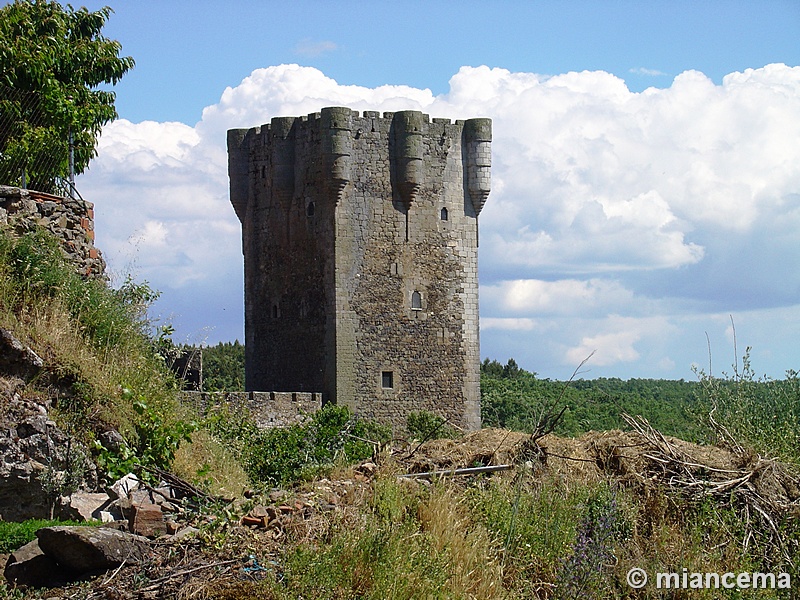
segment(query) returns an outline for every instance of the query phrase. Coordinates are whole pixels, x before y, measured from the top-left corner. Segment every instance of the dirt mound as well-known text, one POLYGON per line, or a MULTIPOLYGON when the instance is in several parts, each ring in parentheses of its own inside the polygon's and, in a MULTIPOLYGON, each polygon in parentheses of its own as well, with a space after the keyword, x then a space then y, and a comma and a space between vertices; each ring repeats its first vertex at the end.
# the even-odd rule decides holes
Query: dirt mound
POLYGON ((766 532, 768 544, 785 552, 780 529, 785 517, 800 518, 800 471, 794 466, 763 458, 734 444, 729 448, 696 444, 664 435, 653 429, 644 418, 623 415, 632 431, 589 432, 578 438, 563 438, 550 434, 536 440, 530 435, 495 429, 487 429, 472 433, 459 440, 438 440, 425 443, 409 453, 403 462, 410 473, 431 472, 486 465, 524 465, 533 467, 535 476, 548 472, 575 484, 603 478, 648 495, 655 490, 659 493, 674 494, 688 501, 715 501, 735 508, 750 531, 766 532))
POLYGON ((550 434, 534 441, 530 435, 499 429, 489 428, 471 433, 458 440, 443 439, 425 442, 399 458, 409 474, 479 466, 532 463, 542 468, 576 480, 610 476, 625 485, 661 485, 682 493, 721 497, 734 492, 758 501, 758 511, 765 509, 800 511, 800 479, 796 469, 773 460, 767 460, 745 451, 698 444, 663 435, 652 429, 646 421, 630 418, 631 431, 589 432, 578 438, 564 438, 550 434))
POLYGON ((428 441, 408 451, 403 461, 411 473, 490 465, 513 464, 537 458, 545 464, 566 474, 583 475, 612 475, 621 478, 643 474, 664 462, 654 452, 668 447, 672 458, 711 472, 732 472, 747 467, 753 457, 741 455, 724 448, 697 444, 666 436, 660 436, 662 448, 640 432, 615 430, 599 432, 589 432, 578 438, 565 438, 550 434, 536 440, 537 449, 532 447, 533 440, 529 434, 494 428, 486 428, 466 435, 459 440, 445 439, 428 441))
POLYGON ((400 454, 401 461, 407 469, 407 473, 417 473, 447 469, 507 464, 515 462, 523 449, 523 445, 529 440, 530 436, 523 433, 493 428, 485 428, 468 434, 458 440, 447 439, 431 440, 400 454))

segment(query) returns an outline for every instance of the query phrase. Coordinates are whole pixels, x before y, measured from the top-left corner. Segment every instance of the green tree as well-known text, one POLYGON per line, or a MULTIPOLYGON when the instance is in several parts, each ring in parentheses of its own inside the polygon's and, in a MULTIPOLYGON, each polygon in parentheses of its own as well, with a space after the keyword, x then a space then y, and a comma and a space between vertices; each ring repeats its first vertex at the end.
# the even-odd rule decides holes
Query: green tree
POLYGON ((101 31, 112 10, 108 7, 92 12, 85 8, 76 9, 52 0, 17 0, 0 9, 0 183, 20 184, 24 170, 28 187, 51 192, 55 180, 69 175, 69 135, 74 137, 74 168, 76 173, 82 173, 96 154, 96 145, 102 126, 116 118, 115 93, 100 86, 116 84, 134 64, 133 57, 120 57, 121 43, 102 36, 101 31))
POLYGON ((210 346, 202 349, 203 363, 203 386, 206 391, 244 391, 245 377, 245 347, 237 340, 233 342, 221 342, 214 346, 210 346))

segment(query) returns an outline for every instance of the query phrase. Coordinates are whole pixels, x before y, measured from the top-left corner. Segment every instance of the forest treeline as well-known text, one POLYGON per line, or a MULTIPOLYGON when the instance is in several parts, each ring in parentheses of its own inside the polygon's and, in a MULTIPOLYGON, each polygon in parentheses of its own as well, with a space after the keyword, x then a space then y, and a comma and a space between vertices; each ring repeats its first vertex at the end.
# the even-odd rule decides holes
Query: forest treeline
POLYGON ((566 436, 577 436, 585 432, 627 428, 620 414, 642 415, 660 432, 693 441, 702 436, 698 424, 705 405, 701 381, 603 378, 562 381, 539 378, 537 374, 521 369, 512 358, 504 365, 495 360, 485 359, 481 366, 481 395, 483 424, 522 431, 533 431, 546 415, 563 413, 555 428, 555 433, 566 436))
MULTIPOLYGON (((521 368, 512 357, 505 364, 486 358, 481 365, 481 386, 482 418, 485 425, 532 432, 545 415, 564 411, 555 428, 555 433, 566 436, 576 436, 591 430, 626 429, 621 413, 644 416, 659 432, 691 441, 702 441, 706 436, 705 420, 712 406, 708 386, 713 379, 699 373, 697 380, 631 379, 603 378, 562 381, 541 378, 535 373, 521 368)), ((237 340, 203 348, 203 386, 206 391, 239 391, 244 389, 244 345, 237 340)), ((750 381, 756 389, 769 383, 750 381)), ((731 381, 719 380, 718 385, 729 385, 731 381)))

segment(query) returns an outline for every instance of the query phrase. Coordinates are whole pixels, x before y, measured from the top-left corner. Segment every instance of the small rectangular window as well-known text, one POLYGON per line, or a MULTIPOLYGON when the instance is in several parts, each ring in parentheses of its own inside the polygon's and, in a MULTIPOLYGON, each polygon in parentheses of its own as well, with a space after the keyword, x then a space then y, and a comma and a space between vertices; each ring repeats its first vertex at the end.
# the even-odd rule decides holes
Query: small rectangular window
POLYGON ((382 388, 387 389, 393 389, 394 385, 393 384, 393 371, 382 371, 382 376, 381 380, 382 388))

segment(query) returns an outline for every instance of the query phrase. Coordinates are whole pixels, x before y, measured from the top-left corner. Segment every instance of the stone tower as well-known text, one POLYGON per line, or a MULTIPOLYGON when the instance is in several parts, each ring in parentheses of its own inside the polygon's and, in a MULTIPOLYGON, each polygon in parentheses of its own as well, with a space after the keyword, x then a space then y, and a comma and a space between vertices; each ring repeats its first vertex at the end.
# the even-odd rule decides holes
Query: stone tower
POLYGON ((228 140, 231 202, 242 224, 245 279, 246 384, 248 390, 322 392, 324 400, 348 405, 357 413, 401 428, 410 410, 429 410, 466 429, 480 428, 478 277, 477 273, 478 217, 490 191, 491 120, 483 118, 452 122, 412 111, 382 114, 332 106, 304 117, 280 117, 259 128, 230 130, 228 140))

